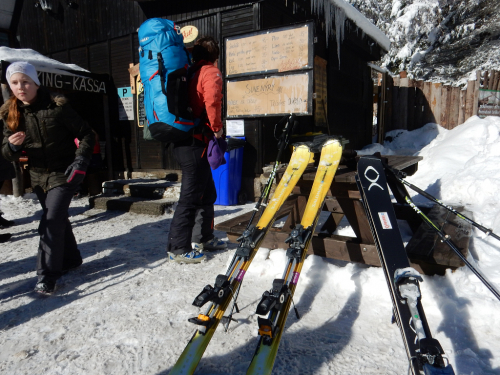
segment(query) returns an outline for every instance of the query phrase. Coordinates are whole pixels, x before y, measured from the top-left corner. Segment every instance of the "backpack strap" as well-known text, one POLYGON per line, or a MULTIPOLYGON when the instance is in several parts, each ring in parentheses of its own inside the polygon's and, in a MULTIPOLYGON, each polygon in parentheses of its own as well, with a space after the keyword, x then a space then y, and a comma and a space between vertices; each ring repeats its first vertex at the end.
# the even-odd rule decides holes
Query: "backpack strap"
POLYGON ((166 82, 165 77, 163 73, 163 60, 161 52, 159 52, 157 53, 158 65, 158 74, 160 75, 161 83, 161 88, 164 95, 167 96, 166 90, 165 88, 166 82))

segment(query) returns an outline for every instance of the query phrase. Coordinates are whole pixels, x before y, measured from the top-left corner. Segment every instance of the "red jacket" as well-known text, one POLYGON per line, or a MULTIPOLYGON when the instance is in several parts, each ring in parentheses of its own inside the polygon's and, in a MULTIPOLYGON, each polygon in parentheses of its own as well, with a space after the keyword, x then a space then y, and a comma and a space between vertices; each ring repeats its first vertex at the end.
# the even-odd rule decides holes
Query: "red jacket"
POLYGON ((211 63, 206 61, 201 61, 196 64, 204 64, 201 68, 196 71, 195 75, 190 79, 189 90, 190 105, 193 111, 195 118, 201 117, 205 108, 206 110, 208 121, 206 124, 215 132, 219 131, 222 127, 221 116, 223 80, 220 70, 211 63))

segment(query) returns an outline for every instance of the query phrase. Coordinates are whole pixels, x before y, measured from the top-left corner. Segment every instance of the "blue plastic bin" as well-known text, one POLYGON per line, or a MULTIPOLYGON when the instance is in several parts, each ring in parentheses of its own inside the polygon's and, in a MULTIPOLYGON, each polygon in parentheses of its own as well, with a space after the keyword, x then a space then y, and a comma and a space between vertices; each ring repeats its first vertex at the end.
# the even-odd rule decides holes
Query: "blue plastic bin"
MULTIPOLYGON (((227 163, 212 171, 212 173, 216 189, 217 197, 215 204, 220 205, 238 205, 238 198, 241 187, 243 155, 244 146, 227 151, 224 155, 227 163)), ((240 139, 245 140, 245 137, 234 137, 240 139)))

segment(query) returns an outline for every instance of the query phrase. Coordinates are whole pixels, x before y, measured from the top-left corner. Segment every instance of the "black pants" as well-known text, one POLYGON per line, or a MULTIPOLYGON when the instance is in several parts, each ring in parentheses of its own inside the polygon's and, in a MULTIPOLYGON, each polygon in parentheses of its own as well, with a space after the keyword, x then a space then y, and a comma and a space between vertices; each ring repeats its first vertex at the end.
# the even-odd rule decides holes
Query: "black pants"
POLYGON ((64 184, 45 192, 38 185, 34 190, 41 204, 43 211, 38 230, 40 237, 37 261, 37 273, 40 281, 49 280, 55 281, 61 276, 63 270, 77 266, 81 264, 82 259, 75 240, 69 220, 68 209, 77 186, 68 185, 64 184))
POLYGON ((191 242, 203 243, 210 240, 214 237, 213 232, 214 206, 217 196, 210 166, 207 159, 205 145, 197 144, 193 146, 178 146, 174 147, 174 155, 181 167, 182 173, 182 183, 179 201, 171 223, 167 251, 177 254, 183 254, 191 251, 191 242))

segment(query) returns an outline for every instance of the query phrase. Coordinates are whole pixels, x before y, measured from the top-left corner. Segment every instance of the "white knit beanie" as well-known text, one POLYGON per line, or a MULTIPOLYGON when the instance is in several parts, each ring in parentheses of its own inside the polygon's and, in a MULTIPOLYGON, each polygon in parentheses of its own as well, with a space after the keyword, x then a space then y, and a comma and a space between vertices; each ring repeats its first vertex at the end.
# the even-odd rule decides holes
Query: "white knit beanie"
POLYGON ((6 73, 6 77, 10 87, 11 84, 10 79, 13 74, 18 73, 22 73, 30 77, 38 87, 40 84, 35 67, 31 64, 27 62, 23 61, 16 61, 18 62, 11 63, 8 67, 6 73))

